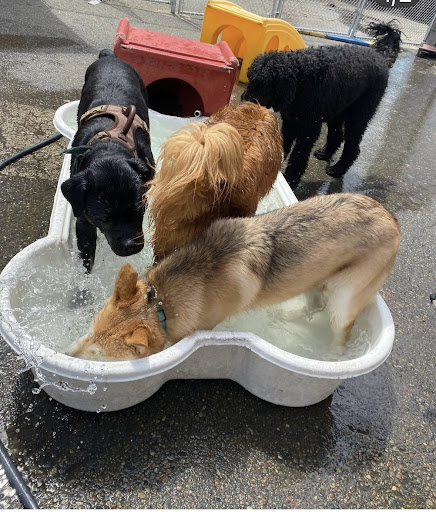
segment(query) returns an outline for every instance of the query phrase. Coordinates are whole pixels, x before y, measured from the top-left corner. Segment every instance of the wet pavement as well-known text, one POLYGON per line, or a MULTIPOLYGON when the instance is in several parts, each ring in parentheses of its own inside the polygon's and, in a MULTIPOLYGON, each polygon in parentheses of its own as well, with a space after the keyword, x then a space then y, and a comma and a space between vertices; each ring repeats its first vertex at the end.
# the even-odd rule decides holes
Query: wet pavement
MULTIPOLYGON (((430 306, 429 294, 436 291, 435 248, 436 223, 435 140, 436 114, 436 61, 418 58, 410 48, 401 54, 391 72, 389 88, 363 139, 360 156, 342 183, 324 175, 325 164, 311 157, 309 167, 296 194, 300 200, 318 192, 357 191, 378 199, 398 217, 403 236, 397 262, 381 293, 395 318, 396 338, 393 351, 386 363, 368 375, 345 381, 329 398, 314 406, 299 409, 276 406, 256 398, 234 382, 224 380, 170 381, 144 403, 120 412, 93 414, 70 409, 49 398, 43 391, 34 395, 35 382, 5 342, 0 339, 0 436, 42 508, 435 508, 435 370, 436 308, 430 306)), ((120 18, 126 15, 134 25, 198 40, 202 21, 170 15, 168 5, 137 0, 105 1, 95 6, 64 0, 0 0, 0 55, 1 89, 0 159, 55 133, 52 123, 54 112, 62 103, 79 98, 85 69, 103 47, 110 47, 120 18)), ((46 235, 62 156, 62 140, 0 171, 0 267, 25 246, 46 235)), ((0 508, 16 506, 16 502, 0 496, 0 508)), ((309 44, 320 44, 320 40, 306 38, 309 44)))

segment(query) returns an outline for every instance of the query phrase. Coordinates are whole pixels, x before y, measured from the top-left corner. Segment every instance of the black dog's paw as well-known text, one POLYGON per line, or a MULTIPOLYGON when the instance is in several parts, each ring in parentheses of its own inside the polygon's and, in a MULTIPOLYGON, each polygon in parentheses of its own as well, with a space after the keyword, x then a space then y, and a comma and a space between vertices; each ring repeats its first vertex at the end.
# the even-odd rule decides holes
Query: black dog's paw
POLYGON ((319 148, 321 149, 315 151, 313 154, 317 159, 325 161, 328 161, 330 158, 325 151, 325 149, 323 148, 319 148))
POLYGON ((339 162, 338 162, 333 165, 331 165, 327 166, 326 170, 326 174, 332 177, 340 179, 341 178, 345 175, 348 169, 343 167, 341 163, 339 162))
POLYGON ((69 308, 72 309, 77 309, 77 308, 93 304, 95 299, 91 292, 87 289, 77 289, 74 293, 69 302, 69 308))
POLYGON ((430 303, 434 306, 436 307, 436 293, 434 293, 430 295, 430 303))
POLYGON ((93 253, 93 256, 89 256, 88 252, 85 252, 81 251, 80 253, 80 257, 82 261, 82 263, 85 269, 85 274, 90 274, 94 265, 95 256, 95 252, 96 248, 95 247, 91 248, 91 249, 93 253))

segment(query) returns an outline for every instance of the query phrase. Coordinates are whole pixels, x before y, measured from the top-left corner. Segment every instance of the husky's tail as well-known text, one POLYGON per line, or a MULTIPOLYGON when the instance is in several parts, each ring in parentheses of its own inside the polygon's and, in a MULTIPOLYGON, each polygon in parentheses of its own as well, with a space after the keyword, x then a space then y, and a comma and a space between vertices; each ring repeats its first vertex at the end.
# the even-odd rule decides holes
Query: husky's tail
POLYGON ((401 40, 401 32, 395 23, 395 19, 388 23, 371 23, 367 26, 366 31, 369 35, 375 37, 375 44, 373 45, 374 49, 387 57, 390 62, 390 66, 393 65, 399 53, 401 40))
POLYGON ((182 208, 184 216, 189 217, 189 210, 196 205, 197 215, 203 210, 211 209, 210 201, 228 193, 244 179, 243 166, 244 149, 242 137, 234 127, 226 123, 221 122, 210 126, 203 123, 191 123, 182 128, 169 137, 162 147, 158 161, 161 165, 154 179, 147 184, 152 186, 146 194, 151 201, 149 212, 154 220, 158 217, 165 219, 168 224, 176 208, 182 208))

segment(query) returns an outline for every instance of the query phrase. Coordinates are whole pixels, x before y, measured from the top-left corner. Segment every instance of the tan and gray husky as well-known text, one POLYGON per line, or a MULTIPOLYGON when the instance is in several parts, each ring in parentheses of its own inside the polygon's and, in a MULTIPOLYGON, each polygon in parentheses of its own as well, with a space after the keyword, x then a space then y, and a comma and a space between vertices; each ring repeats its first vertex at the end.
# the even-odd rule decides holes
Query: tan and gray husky
POLYGON ((86 358, 136 359, 162 351, 166 341, 174 343, 198 330, 212 329, 227 317, 242 311, 273 305, 320 286, 323 290, 333 329, 339 343, 344 343, 356 318, 374 297, 386 278, 394 262, 400 240, 400 230, 396 220, 381 204, 363 195, 343 193, 316 197, 260 216, 218 220, 191 242, 183 246, 148 271, 141 280, 129 264, 124 265, 117 276, 113 293, 94 320, 90 332, 72 347, 70 355, 86 358))

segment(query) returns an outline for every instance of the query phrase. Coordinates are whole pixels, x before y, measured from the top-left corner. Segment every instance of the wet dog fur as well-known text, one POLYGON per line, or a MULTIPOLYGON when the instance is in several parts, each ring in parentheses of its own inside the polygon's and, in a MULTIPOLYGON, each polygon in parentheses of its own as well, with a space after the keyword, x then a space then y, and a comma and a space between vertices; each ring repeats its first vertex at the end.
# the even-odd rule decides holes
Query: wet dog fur
POLYGON ((249 81, 241 99, 256 101, 281 113, 284 154, 289 157, 285 171, 285 177, 293 190, 297 187, 306 169, 311 151, 321 132, 322 123, 327 123, 328 131, 326 144, 314 153, 315 157, 329 162, 325 173, 336 178, 342 178, 359 155, 361 139, 383 96, 388 83, 389 68, 395 61, 400 49, 401 32, 392 22, 388 24, 370 24, 365 30, 377 39, 373 48, 357 47, 353 45, 313 47, 295 51, 271 51, 260 55, 255 58, 247 73, 249 81), (331 159, 344 141, 342 155, 336 163, 331 159))
POLYGON ((149 184, 151 187, 146 195, 149 206, 148 212, 154 228, 153 243, 156 259, 160 260, 177 248, 188 242, 198 233, 205 229, 217 218, 250 216, 255 213, 259 202, 270 190, 280 169, 282 161, 282 138, 275 115, 265 108, 249 101, 235 105, 227 105, 214 114, 204 123, 193 123, 177 131, 164 143, 159 158, 160 170, 149 184))
POLYGON ((174 343, 198 330, 211 329, 228 317, 239 312, 273 305, 318 287, 322 287, 337 343, 344 343, 356 318, 371 301, 385 280, 394 262, 400 240, 400 231, 397 221, 380 203, 364 195, 343 193, 316 197, 260 216, 217 220, 206 230, 152 268, 140 279, 129 263, 123 266, 116 279, 113 294, 95 318, 89 333, 71 347, 70 355, 85 358, 134 359, 154 354, 162 350, 166 341, 174 343), (166 317, 166 330, 161 322, 157 305, 161 305, 166 317))
MULTIPOLYGON (((78 248, 85 268, 90 271, 94 262, 96 248, 97 228, 104 234, 113 252, 120 256, 127 256, 141 251, 144 244, 142 225, 144 213, 144 203, 143 196, 146 190, 145 183, 154 177, 154 160, 151 150, 149 137, 141 130, 137 130, 134 137, 139 158, 135 158, 125 145, 115 140, 97 139, 90 144, 90 149, 80 156, 73 154, 71 168, 75 169, 80 157, 80 165, 77 172, 62 184, 61 188, 64 195, 71 205, 76 218, 76 231, 78 248)), ((123 106, 135 105, 137 115, 149 126, 147 91, 141 78, 134 68, 120 59, 110 50, 102 50, 98 59, 88 67, 78 109, 78 122, 85 112, 94 107, 107 104, 123 106)), ((104 115, 89 119, 80 124, 72 143, 72 147, 85 145, 96 133, 110 128, 114 124, 113 117, 104 115)))

